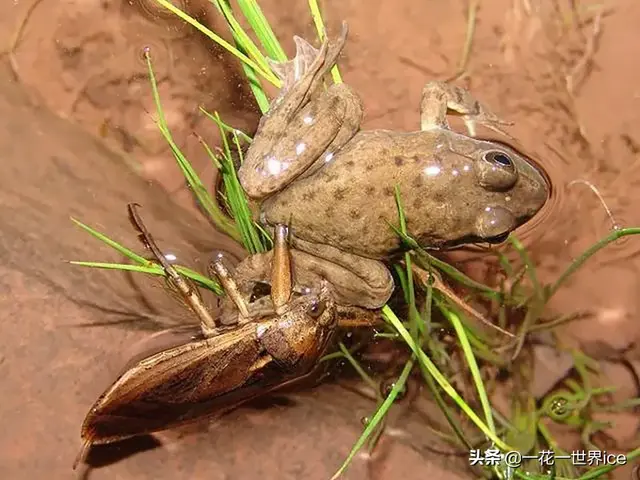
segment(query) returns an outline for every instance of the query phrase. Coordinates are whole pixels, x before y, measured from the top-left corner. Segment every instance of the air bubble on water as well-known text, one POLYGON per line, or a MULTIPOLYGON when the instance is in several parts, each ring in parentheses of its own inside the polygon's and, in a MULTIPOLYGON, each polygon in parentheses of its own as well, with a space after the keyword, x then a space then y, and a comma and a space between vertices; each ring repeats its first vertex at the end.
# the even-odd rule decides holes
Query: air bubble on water
POLYGON ((177 260, 177 256, 175 254, 171 253, 168 253, 163 256, 165 257, 167 261, 171 262, 175 262, 177 260))

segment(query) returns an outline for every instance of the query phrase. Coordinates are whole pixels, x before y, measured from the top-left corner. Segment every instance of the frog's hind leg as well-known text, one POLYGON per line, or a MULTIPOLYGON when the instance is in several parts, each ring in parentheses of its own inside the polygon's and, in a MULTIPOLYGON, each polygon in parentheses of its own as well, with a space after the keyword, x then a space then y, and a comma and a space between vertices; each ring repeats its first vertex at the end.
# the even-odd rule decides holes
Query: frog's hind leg
POLYGON ((440 81, 431 81, 425 85, 422 95, 421 116, 421 127, 423 131, 435 128, 450 128, 446 119, 448 111, 453 111, 461 116, 471 137, 476 137, 476 124, 482 125, 502 135, 511 136, 499 127, 512 125, 512 123, 502 120, 477 101, 469 91, 461 87, 440 81))
MULTIPOLYGON (((270 61, 270 66, 276 74, 284 83, 278 96, 271 106, 268 115, 278 118, 280 124, 284 119, 286 124, 292 119, 301 106, 306 104, 322 84, 325 76, 336 62, 338 57, 345 45, 348 32, 347 24, 343 22, 341 35, 334 44, 330 45, 326 36, 320 49, 316 49, 303 39, 299 37, 293 37, 296 44, 296 54, 293 60, 282 62, 270 61)), ((268 123, 276 123, 272 121, 268 123)))
POLYGON ((330 142, 316 159, 299 177, 300 179, 311 175, 332 159, 334 154, 350 140, 359 131, 363 116, 363 108, 361 100, 357 93, 345 83, 332 85, 318 95, 316 103, 310 104, 301 111, 301 117, 314 118, 314 123, 307 127, 307 134, 300 138, 309 138, 314 131, 330 132, 334 135, 330 142))
POLYGON ((362 104, 356 93, 344 84, 334 85, 324 90, 324 78, 336 61, 346 39, 346 27, 345 23, 342 37, 331 46, 325 41, 307 70, 298 73, 297 68, 304 70, 315 49, 298 38, 300 59, 283 65, 279 75, 284 76, 288 87, 274 101, 260 122, 252 143, 238 172, 240 183, 248 196, 255 199, 264 198, 283 188, 301 175, 307 175, 331 153, 339 148, 357 132, 362 118, 362 104))
POLYGON ((303 280, 298 274, 311 274, 327 280, 332 284, 337 303, 343 305, 349 305, 371 309, 381 308, 389 299, 394 289, 394 282, 391 273, 383 263, 377 260, 362 257, 344 252, 332 246, 315 244, 294 238, 293 241, 296 282, 303 280))

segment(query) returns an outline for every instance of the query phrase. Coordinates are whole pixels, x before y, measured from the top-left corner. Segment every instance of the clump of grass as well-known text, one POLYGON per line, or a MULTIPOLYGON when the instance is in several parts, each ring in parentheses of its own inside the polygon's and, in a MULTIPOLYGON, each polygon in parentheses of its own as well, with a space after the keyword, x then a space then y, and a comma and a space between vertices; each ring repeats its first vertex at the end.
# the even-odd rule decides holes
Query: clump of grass
MULTIPOLYGON (((373 449, 384 429, 386 415, 405 388, 411 374, 418 373, 445 416, 450 432, 438 432, 462 450, 495 448, 502 452, 517 451, 524 455, 550 448, 558 455, 566 454, 553 437, 543 420, 575 426, 586 448, 593 448, 592 435, 603 426, 592 421, 592 413, 603 407, 596 399, 611 390, 592 388, 589 381, 597 363, 579 352, 572 352, 578 379, 567 379, 562 386, 538 401, 524 387, 514 398, 509 419, 498 413, 489 401, 496 369, 508 369, 517 378, 525 378, 531 362, 520 355, 530 333, 553 328, 567 319, 544 320, 543 316, 545 305, 566 281, 595 253, 621 237, 640 233, 640 228, 617 229, 585 251, 551 284, 542 284, 526 251, 515 237, 509 238, 524 267, 518 270, 504 255, 496 254, 506 279, 497 288, 479 283, 421 248, 407 230, 402 205, 401 192, 397 190, 398 224, 393 227, 409 249, 401 263, 394 266, 407 308, 404 320, 387 305, 381 310, 388 325, 376 337, 390 339, 408 352, 408 358, 390 389, 383 393, 345 345, 326 358, 343 358, 376 393, 377 406, 349 454, 333 478, 339 478, 361 448, 373 449), (439 276, 448 277, 478 298, 497 306, 495 319, 502 329, 514 329, 509 320, 512 312, 525 312, 513 339, 499 345, 475 323, 467 304, 444 288, 439 276), (454 355, 464 362, 474 389, 462 395, 455 389, 449 360, 454 355), (451 331, 457 341, 455 353, 447 353, 445 346, 433 333, 443 325, 451 331), (445 323, 438 324, 435 315, 440 315, 445 323), (416 276, 417 271, 426 272, 427 277, 416 276)), ((235 172, 234 155, 242 162, 243 146, 251 142, 250 137, 223 122, 217 113, 202 112, 220 128, 223 146, 215 151, 202 140, 203 146, 223 178, 227 216, 207 189, 173 140, 163 115, 150 57, 147 51, 150 78, 158 117, 157 123, 202 210, 218 228, 243 244, 249 253, 263 252, 271 247, 271 239, 252 219, 250 208, 235 172)), ((279 87, 280 82, 271 69, 266 57, 285 62, 286 56, 256 0, 238 0, 239 12, 249 24, 259 43, 260 48, 242 27, 228 0, 212 0, 230 28, 234 41, 232 45, 165 0, 156 1, 233 54, 240 62, 262 113, 268 110, 269 100, 262 87, 263 80, 279 87)), ((159 266, 74 219, 81 227, 131 260, 133 264, 72 262, 84 266, 135 271, 146 274, 165 275, 159 266)), ((503 462, 483 467, 482 475, 505 479, 510 475, 525 479, 548 478, 534 460, 510 471, 503 462)), ((551 477, 591 479, 604 475, 615 466, 602 466, 578 472, 570 462, 562 461, 554 467, 551 477)), ((220 295, 222 291, 217 282, 184 267, 177 267, 179 271, 202 287, 220 295)), ((317 2, 309 0, 310 9, 320 40, 326 34, 317 2)), ((468 57, 477 2, 470 7, 469 33, 459 74, 463 71, 468 57)), ((640 401, 634 400, 608 408, 620 409, 636 407, 640 401)), ((342 81, 338 68, 334 67, 332 75, 335 82, 342 81)), ((640 456, 640 448, 626 454, 629 460, 640 456)))

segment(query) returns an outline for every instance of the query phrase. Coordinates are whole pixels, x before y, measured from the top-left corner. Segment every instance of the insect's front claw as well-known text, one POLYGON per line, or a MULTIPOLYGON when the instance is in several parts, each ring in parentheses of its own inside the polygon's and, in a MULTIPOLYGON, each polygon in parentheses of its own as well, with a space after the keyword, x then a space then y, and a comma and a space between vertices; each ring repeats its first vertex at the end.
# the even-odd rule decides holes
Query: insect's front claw
POLYGON ((282 225, 277 225, 275 229, 274 248, 273 252, 271 276, 271 298, 276 312, 281 313, 286 304, 289 302, 293 289, 293 280, 291 266, 291 258, 288 243, 288 230, 286 226, 282 225))
POLYGON ((167 260, 144 223, 138 211, 140 204, 132 203, 128 205, 129 220, 137 231, 140 240, 153 255, 162 268, 166 277, 181 295, 200 320, 203 335, 206 337, 214 336, 218 333, 215 322, 206 306, 204 305, 197 289, 180 274, 167 260))

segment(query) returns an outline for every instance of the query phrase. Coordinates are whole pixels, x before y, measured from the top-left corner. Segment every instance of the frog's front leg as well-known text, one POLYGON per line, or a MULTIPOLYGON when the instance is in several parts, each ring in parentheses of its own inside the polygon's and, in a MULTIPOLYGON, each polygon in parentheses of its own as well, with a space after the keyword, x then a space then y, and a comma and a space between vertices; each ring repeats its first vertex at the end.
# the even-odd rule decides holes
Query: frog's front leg
POLYGON ((319 52, 301 39, 296 39, 297 51, 295 60, 280 65, 279 74, 284 80, 285 88, 261 120, 259 127, 238 173, 240 182, 248 195, 255 199, 260 199, 280 190, 301 175, 308 175, 322 163, 323 159, 349 141, 358 130, 362 119, 363 109, 358 95, 346 84, 335 84, 323 91, 323 79, 333 66, 346 40, 346 24, 341 37, 334 45, 329 46, 326 39, 319 52), (315 58, 311 63, 309 57, 316 52, 315 58))
POLYGON ((470 136, 476 137, 476 124, 480 124, 503 135, 510 136, 499 127, 511 125, 513 123, 502 120, 491 112, 473 97, 469 91, 461 87, 440 81, 433 81, 426 84, 422 93, 421 116, 421 127, 422 131, 437 128, 450 128, 446 119, 449 109, 461 115, 470 136))

